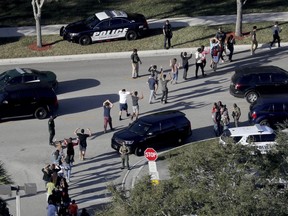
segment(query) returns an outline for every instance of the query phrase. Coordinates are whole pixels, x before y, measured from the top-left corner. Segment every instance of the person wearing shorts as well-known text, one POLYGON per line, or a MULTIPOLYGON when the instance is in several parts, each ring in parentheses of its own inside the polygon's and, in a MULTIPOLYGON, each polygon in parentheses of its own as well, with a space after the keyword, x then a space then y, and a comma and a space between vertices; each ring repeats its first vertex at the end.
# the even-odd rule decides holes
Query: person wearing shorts
POLYGON ((138 118, 139 112, 139 106, 138 101, 144 98, 143 94, 143 92, 141 96, 138 96, 138 92, 136 91, 135 90, 131 96, 132 100, 132 108, 133 112, 131 116, 131 120, 132 122, 134 117, 135 117, 137 121, 138 118))
POLYGON ((74 132, 75 136, 76 134, 79 140, 79 158, 80 160, 84 160, 85 158, 86 151, 87 145, 87 138, 91 136, 92 134, 90 129, 88 128, 87 127, 88 134, 85 134, 85 130, 83 129, 81 129, 81 133, 78 133, 78 130, 81 128, 77 128, 74 132))
POLYGON ((126 116, 128 117, 131 115, 128 112, 127 96, 132 94, 130 92, 125 90, 126 89, 123 89, 119 91, 119 107, 120 111, 119 112, 119 120, 122 120, 122 111, 126 111, 126 116))

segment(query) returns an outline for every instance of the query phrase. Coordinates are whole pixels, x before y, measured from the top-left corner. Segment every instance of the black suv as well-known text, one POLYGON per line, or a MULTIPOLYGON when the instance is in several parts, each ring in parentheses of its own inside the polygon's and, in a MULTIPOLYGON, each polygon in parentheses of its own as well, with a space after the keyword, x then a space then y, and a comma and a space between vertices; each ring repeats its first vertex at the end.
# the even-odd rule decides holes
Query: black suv
POLYGON ((50 114, 54 112, 58 107, 58 102, 57 97, 53 89, 44 86, 42 87, 38 85, 37 86, 29 85, 30 86, 24 85, 17 85, 17 87, 13 86, 7 86, 4 90, 0 92, 0 119, 29 116, 33 116, 39 119, 44 119, 50 114))
POLYGON ((188 137, 192 134, 190 121, 185 117, 185 114, 179 111, 165 111, 144 116, 135 121, 127 128, 117 132, 113 136, 111 142, 111 147, 116 150, 118 150, 123 142, 130 148, 130 152, 138 156, 143 155, 143 153, 147 147, 166 147, 172 144, 180 144, 188 137))
POLYGON ((272 127, 276 127, 277 123, 282 123, 286 120, 288 119, 288 96, 286 95, 275 95, 271 96, 267 96, 259 98, 255 103, 250 106, 250 111, 248 115, 249 122, 255 124, 267 125, 272 127))
POLYGON ((231 79, 230 90, 230 94, 236 97, 245 97, 248 102, 251 103, 255 102, 261 95, 271 94, 275 94, 288 93, 288 72, 278 67, 274 66, 252 66, 250 67, 242 67, 236 69, 234 74, 231 79))

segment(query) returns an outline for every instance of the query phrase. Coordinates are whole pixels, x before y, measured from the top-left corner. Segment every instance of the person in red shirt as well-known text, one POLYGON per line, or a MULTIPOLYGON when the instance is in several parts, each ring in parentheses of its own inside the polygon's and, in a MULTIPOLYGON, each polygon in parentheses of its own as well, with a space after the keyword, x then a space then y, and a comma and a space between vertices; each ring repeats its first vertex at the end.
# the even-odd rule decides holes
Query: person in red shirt
POLYGON ((76 200, 72 200, 72 202, 68 207, 69 214, 72 216, 77 216, 78 214, 78 206, 75 201, 76 200))

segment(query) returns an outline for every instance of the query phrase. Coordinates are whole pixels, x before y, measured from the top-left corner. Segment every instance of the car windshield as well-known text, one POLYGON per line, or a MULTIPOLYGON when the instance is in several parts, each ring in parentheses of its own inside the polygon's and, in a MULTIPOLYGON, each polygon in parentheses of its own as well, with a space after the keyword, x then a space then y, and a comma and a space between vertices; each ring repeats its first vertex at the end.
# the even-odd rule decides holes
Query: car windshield
POLYGON ((138 121, 134 122, 129 128, 129 131, 133 132, 139 135, 145 135, 148 130, 150 129, 151 125, 144 123, 140 121, 138 121))
POLYGON ((84 24, 89 27, 92 28, 97 24, 100 22, 98 18, 94 15, 92 15, 90 16, 84 20, 84 24))
POLYGON ((0 73, 0 80, 4 80, 6 82, 15 77, 19 76, 21 73, 21 69, 20 72, 16 69, 11 69, 13 70, 9 70, 5 72, 4 71, 1 75, 0 73))

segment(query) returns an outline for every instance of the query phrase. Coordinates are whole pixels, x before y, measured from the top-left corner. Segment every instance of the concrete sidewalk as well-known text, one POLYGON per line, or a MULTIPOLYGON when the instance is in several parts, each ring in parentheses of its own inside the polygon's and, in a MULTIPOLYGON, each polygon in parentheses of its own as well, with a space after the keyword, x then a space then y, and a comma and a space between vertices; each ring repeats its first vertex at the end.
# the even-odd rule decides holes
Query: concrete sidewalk
MULTIPOLYGON (((211 16, 191 17, 173 18, 169 18, 172 27, 183 27, 201 25, 218 25, 234 23, 236 22, 236 15, 222 15, 218 16, 211 16)), ((243 23, 252 23, 268 21, 272 22, 277 21, 281 22, 288 21, 288 12, 281 12, 277 13, 265 13, 243 14, 243 23)), ((28 36, 32 36, 36 35, 35 26, 25 26, 23 27, 10 27, 0 28, 0 37, 15 37, 28 36)), ((55 35, 59 34, 59 31, 62 26, 67 24, 59 24, 57 25, 50 25, 42 26, 42 35, 55 35)), ((158 28, 162 28, 163 25, 166 19, 148 19, 149 27, 152 29, 158 28)))

